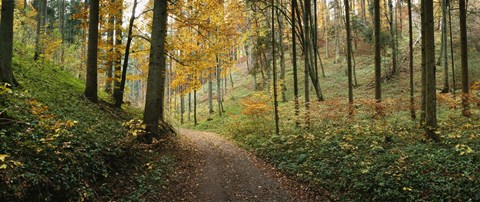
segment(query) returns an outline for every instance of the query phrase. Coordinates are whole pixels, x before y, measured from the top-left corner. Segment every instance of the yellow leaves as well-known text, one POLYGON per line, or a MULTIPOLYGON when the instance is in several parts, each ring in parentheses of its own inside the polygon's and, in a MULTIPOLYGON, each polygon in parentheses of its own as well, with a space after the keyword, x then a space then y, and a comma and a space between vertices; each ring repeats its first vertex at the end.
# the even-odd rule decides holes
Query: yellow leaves
POLYGON ((262 92, 258 92, 249 97, 248 97, 242 100, 242 104, 244 109, 242 112, 242 114, 255 116, 259 116, 264 115, 270 111, 271 111, 272 107, 269 103, 270 99, 268 95, 267 95, 262 92))
POLYGON ((0 154, 0 161, 4 162, 6 158, 10 156, 11 155, 5 154, 0 154))
POLYGON ((146 163, 145 166, 146 166, 148 170, 152 170, 153 169, 155 164, 150 162, 146 163))
POLYGON ((411 187, 403 187, 403 191, 410 191, 408 192, 413 191, 413 188, 411 187))
POLYGON ((6 83, 2 86, 0 86, 0 95, 5 94, 12 94, 13 92, 11 88, 11 85, 7 83, 6 83))
POLYGON ((8 154, 0 154, 0 161, 3 162, 0 166, 0 170, 5 169, 6 169, 8 165, 13 168, 15 166, 21 166, 24 164, 18 161, 12 160, 8 160, 6 159, 10 157, 10 155, 8 154))
POLYGON ((463 156, 464 155, 474 153, 475 151, 467 145, 463 144, 458 144, 455 146, 455 150, 461 153, 458 153, 463 156))
POLYGON ((127 128, 129 129, 129 134, 134 137, 135 137, 145 134, 146 124, 144 124, 142 120, 134 119, 131 120, 126 122, 125 121, 122 125, 127 128))

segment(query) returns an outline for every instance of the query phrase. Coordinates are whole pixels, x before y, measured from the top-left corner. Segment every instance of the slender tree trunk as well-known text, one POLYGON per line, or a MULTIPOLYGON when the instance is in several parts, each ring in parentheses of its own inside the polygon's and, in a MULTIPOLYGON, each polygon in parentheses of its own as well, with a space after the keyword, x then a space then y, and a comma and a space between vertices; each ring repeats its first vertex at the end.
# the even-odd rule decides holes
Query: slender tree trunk
POLYGON ((414 62, 413 53, 413 47, 412 20, 412 16, 411 1, 413 0, 407 0, 408 6, 408 11, 409 31, 409 75, 410 95, 410 113, 412 120, 416 119, 415 105, 414 92, 414 75, 413 66, 414 62))
POLYGON ((297 63, 296 42, 296 31, 295 27, 296 23, 296 15, 297 0, 292 0, 292 6, 291 8, 292 16, 292 64, 293 68, 294 96, 295 113, 296 123, 297 127, 299 125, 298 120, 299 112, 300 114, 298 95, 299 95, 298 88, 297 67, 297 63))
POLYGON ((184 122, 185 105, 185 95, 184 97, 183 92, 180 96, 180 123, 183 124, 184 122))
POLYGON ((397 71, 397 55, 395 38, 396 38, 394 23, 394 19, 393 13, 394 13, 392 0, 388 0, 389 10, 389 22, 390 32, 391 36, 390 45, 392 49, 392 75, 394 75, 397 71))
MULTIPOLYGON (((325 10, 325 26, 324 24, 325 30, 325 48, 326 56, 328 59, 330 54, 329 51, 329 32, 330 14, 330 10, 328 5, 327 0, 324 0, 325 10)), ((292 12, 293 14, 293 9, 292 12)), ((296 23, 291 23, 294 24, 296 23)))
POLYGON ((59 30, 61 34, 61 57, 61 67, 63 70, 64 66, 64 55, 65 37, 65 18, 64 20, 65 12, 65 0, 60 0, 59 7, 59 22, 60 20, 59 30))
POLYGON ((449 75, 448 66, 448 60, 447 41, 447 23, 446 19, 447 13, 447 0, 442 0, 442 23, 441 27, 442 31, 442 43, 443 55, 442 54, 443 58, 444 76, 444 86, 442 92, 446 93, 450 92, 449 82, 449 78, 448 73, 449 75))
POLYGON ((36 62, 39 58, 42 51, 41 42, 42 33, 41 31, 43 19, 43 12, 42 10, 43 6, 43 2, 47 0, 38 0, 36 10, 37 10, 37 14, 36 18, 37 18, 36 30, 35 47, 34 59, 36 62))
POLYGON ((14 80, 12 66, 13 47, 13 43, 14 13, 14 8, 15 0, 3 0, 1 10, 0 35, 1 38, 0 43, 0 81, 8 83, 16 87, 14 80))
MULTIPOLYGON (((375 98, 378 104, 382 103, 381 102, 381 59, 382 61, 381 54, 381 44, 380 37, 381 31, 380 33, 381 28, 380 7, 380 1, 374 1, 374 13, 375 33, 374 37, 375 41, 375 98)), ((381 108, 377 106, 376 110, 377 116, 382 116, 381 108)))
POLYGON ((197 126, 197 90, 194 90, 194 102, 193 106, 194 106, 193 110, 194 126, 197 126))
POLYGON ((192 111, 191 107, 192 103, 191 105, 191 96, 192 98, 191 93, 188 93, 188 120, 190 123, 191 117, 191 109, 192 111))
POLYGON ((108 20, 107 31, 108 31, 107 36, 107 43, 109 48, 107 56, 108 62, 107 60, 106 71, 106 75, 105 92, 111 94, 112 94, 112 90, 113 72, 113 63, 114 61, 112 55, 113 57, 114 51, 114 17, 115 16, 111 15, 108 20))
POLYGON ((338 62, 339 58, 339 40, 340 36, 339 31, 339 14, 340 16, 338 9, 339 5, 338 0, 334 0, 335 8, 334 7, 335 14, 334 12, 335 18, 335 24, 334 28, 335 36, 335 53, 334 64, 336 64, 338 62))
POLYGON ((346 23, 345 25, 346 29, 347 43, 347 62, 348 70, 347 68, 348 76, 348 92, 349 108, 349 112, 352 116, 353 114, 353 91, 352 70, 352 64, 351 55, 352 51, 351 40, 350 19, 349 7, 349 0, 344 0, 345 14, 346 23))
POLYGON ((122 66, 122 55, 120 50, 120 46, 122 43, 122 34, 123 26, 122 28, 123 20, 123 0, 116 0, 115 2, 116 6, 120 7, 119 11, 115 17, 115 45, 114 49, 115 53, 114 66, 114 91, 113 96, 114 100, 117 100, 121 93, 120 92, 120 85, 122 70, 121 72, 122 66))
POLYGON ((469 108, 469 92, 468 69, 468 56, 467 33, 467 29, 466 22, 467 18, 466 13, 466 7, 465 0, 459 0, 460 22, 460 31, 461 53, 461 67, 462 95, 462 104, 463 108, 462 112, 464 116, 471 116, 471 114, 469 108))
POLYGON ((209 76, 210 78, 208 80, 208 100, 209 110, 209 114, 213 114, 214 110, 213 112, 213 84, 212 80, 211 76, 212 78, 212 74, 210 71, 209 76))
POLYGON ((425 83, 426 83, 425 97, 426 102, 425 123, 425 131, 428 138, 438 142, 440 138, 436 133, 437 124, 436 109, 436 89, 435 66, 435 59, 434 28, 433 5, 433 1, 427 0, 422 0, 424 7, 425 23, 422 25, 425 25, 425 35, 421 37, 425 37, 425 46, 426 65, 425 69, 426 79, 425 83))
POLYGON ((306 124, 308 128, 310 124, 309 107, 310 109, 309 102, 309 73, 310 65, 309 67, 310 62, 309 55, 310 47, 309 43, 310 39, 309 34, 310 36, 309 20, 309 16, 307 11, 310 7, 310 0, 304 0, 304 11, 303 15, 304 21, 304 55, 305 63, 304 61, 305 66, 304 71, 304 78, 305 104, 305 108, 306 124))
MULTIPOLYGON (((276 7, 272 6, 272 13, 271 11, 272 19, 272 63, 273 85, 274 105, 275 128, 275 132, 278 136, 279 134, 279 119, 278 110, 277 91, 277 79, 276 66, 275 47, 275 42, 276 44, 275 37, 275 8, 276 7)), ((275 1, 271 0, 272 5, 275 5, 275 1)), ((279 31, 282 32, 282 30, 279 31)))
MULTIPOLYGON (((278 40, 280 55, 280 76, 282 91, 282 102, 287 102, 286 94, 286 90, 285 73, 286 69, 285 58, 285 53, 283 41, 283 32, 284 28, 283 21, 283 17, 279 12, 277 8, 276 13, 277 11, 278 32, 278 40)), ((280 0, 277 0, 277 5, 281 5, 280 0)))
POLYGON ((421 64, 421 68, 422 66, 421 73, 421 87, 422 85, 421 92, 421 96, 422 98, 421 103, 420 120, 420 124, 425 126, 426 108, 426 67, 427 63, 426 58, 426 37, 425 28, 426 30, 425 8, 424 1, 426 0, 421 0, 421 51, 422 49, 421 56, 422 59, 421 64))
POLYGON ((220 64, 217 55, 216 77, 217 81, 216 97, 217 95, 217 103, 219 116, 223 115, 222 114, 223 109, 222 102, 221 78, 221 73, 220 64))
MULTIPOLYGON (((127 37, 127 41, 125 49, 125 52, 123 64, 121 75, 121 79, 120 83, 119 90, 115 96, 114 94, 115 100, 115 107, 120 108, 123 103, 123 99, 124 91, 126 83, 126 76, 128 68, 129 58, 130 49, 131 45, 133 29, 135 17, 135 10, 137 6, 137 0, 134 0, 133 8, 132 10, 132 14, 129 23, 129 27, 127 37)), ((163 121, 163 116, 162 119, 163 121)))
POLYGON ((98 50, 98 34, 99 12, 99 0, 90 0, 89 26, 88 39, 87 65, 86 86, 84 94, 86 98, 93 102, 97 102, 98 100, 97 91, 98 87, 97 82, 97 64, 98 54, 97 56, 98 50))
POLYGON ((164 82, 166 61, 164 53, 165 51, 165 43, 167 27, 167 1, 154 1, 152 30, 151 39, 150 60, 147 84, 146 102, 144 112, 144 122, 146 125, 146 142, 150 143, 154 137, 159 137, 158 125, 159 121, 163 121, 163 110, 164 82))
POLYGON ((448 7, 449 25, 450 43, 450 52, 452 67, 452 85, 453 95, 456 96, 456 82, 455 71, 454 58, 453 41, 452 28, 451 11, 451 6, 450 1, 452 0, 447 0, 448 7))

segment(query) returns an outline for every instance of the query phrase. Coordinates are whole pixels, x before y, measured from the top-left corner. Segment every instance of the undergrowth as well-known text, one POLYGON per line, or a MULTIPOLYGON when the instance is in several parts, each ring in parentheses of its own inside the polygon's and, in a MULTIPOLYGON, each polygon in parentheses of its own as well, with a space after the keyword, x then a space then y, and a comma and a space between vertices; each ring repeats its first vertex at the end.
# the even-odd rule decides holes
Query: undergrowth
POLYGON ((34 61, 25 57, 15 56, 13 62, 15 75, 20 84, 18 88, 11 89, 2 84, 0 91, 0 199, 10 201, 73 201, 96 200, 138 200, 155 194, 153 191, 166 182, 165 177, 173 163, 172 156, 161 151, 160 146, 145 147, 134 144, 133 138, 121 124, 132 117, 131 113, 115 110, 109 103, 102 101, 97 104, 88 102, 82 95, 84 85, 82 81, 73 77, 59 67, 46 61, 34 61))

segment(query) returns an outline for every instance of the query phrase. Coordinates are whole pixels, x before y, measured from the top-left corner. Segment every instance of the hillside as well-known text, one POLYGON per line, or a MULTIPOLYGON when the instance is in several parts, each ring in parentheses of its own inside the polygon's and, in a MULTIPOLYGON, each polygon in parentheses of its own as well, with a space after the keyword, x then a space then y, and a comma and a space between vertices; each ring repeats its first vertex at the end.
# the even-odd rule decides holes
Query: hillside
MULTIPOLYGON (((134 200, 160 197, 155 191, 166 183, 166 175, 172 167, 175 158, 169 152, 173 146, 167 146, 174 140, 148 146, 136 145, 134 137, 123 124, 136 115, 135 109, 130 109, 131 113, 117 110, 105 101, 95 104, 88 101, 82 96, 84 82, 75 78, 58 66, 46 61, 33 61, 29 55, 18 54, 14 59, 13 64, 20 87, 12 89, 2 86, 0 93, 0 188, 0 198, 4 201, 74 201, 93 200, 97 201, 112 200, 134 200)), ((105 94, 102 99, 108 100, 105 94)))

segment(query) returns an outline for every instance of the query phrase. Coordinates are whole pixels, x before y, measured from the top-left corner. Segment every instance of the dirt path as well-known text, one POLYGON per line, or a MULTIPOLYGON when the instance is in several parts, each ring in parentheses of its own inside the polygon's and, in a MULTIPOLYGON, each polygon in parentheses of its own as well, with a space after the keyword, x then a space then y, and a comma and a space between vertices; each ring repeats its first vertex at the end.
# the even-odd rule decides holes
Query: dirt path
POLYGON ((195 149, 192 154, 184 156, 183 169, 173 181, 173 183, 181 183, 176 186, 176 191, 184 192, 181 196, 175 199, 190 201, 300 201, 305 201, 307 194, 302 193, 304 188, 280 174, 273 168, 244 150, 239 148, 230 142, 215 134, 211 133, 180 129, 180 135, 195 149))

